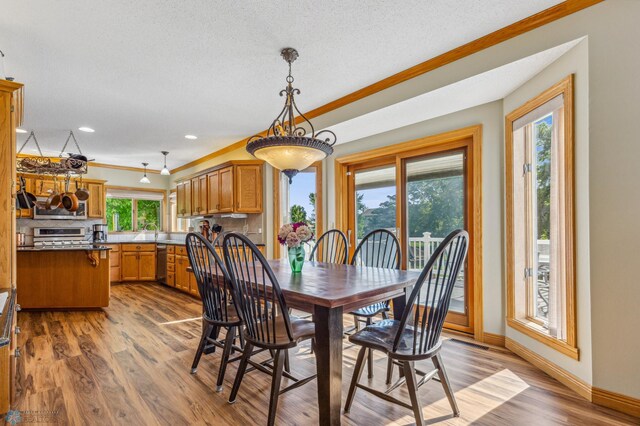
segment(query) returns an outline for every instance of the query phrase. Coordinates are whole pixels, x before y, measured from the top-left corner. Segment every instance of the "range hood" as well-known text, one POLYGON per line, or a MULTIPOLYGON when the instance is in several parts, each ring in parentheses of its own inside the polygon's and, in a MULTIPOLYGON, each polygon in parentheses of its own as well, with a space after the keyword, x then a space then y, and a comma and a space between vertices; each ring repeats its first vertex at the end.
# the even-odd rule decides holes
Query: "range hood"
POLYGON ((224 218, 242 219, 246 219, 248 217, 246 213, 230 213, 226 214, 222 214, 217 217, 224 218))

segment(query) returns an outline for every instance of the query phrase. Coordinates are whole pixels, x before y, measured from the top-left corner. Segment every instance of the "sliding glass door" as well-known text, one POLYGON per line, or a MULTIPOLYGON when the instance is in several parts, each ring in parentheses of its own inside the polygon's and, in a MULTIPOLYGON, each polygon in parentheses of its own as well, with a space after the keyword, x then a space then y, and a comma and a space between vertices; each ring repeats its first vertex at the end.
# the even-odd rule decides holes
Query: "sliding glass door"
MULTIPOLYGON (((471 210, 468 193, 472 189, 468 177, 469 158, 466 145, 455 149, 422 151, 405 153, 384 159, 351 164, 347 169, 348 181, 348 234, 352 254, 355 247, 369 231, 381 228, 394 232, 401 242, 403 257, 402 268, 410 270, 421 271, 438 244, 453 230, 460 228, 469 230, 468 221, 471 210)), ((473 332, 473 285, 467 262, 457 279, 450 303, 447 326, 462 331, 473 332)))

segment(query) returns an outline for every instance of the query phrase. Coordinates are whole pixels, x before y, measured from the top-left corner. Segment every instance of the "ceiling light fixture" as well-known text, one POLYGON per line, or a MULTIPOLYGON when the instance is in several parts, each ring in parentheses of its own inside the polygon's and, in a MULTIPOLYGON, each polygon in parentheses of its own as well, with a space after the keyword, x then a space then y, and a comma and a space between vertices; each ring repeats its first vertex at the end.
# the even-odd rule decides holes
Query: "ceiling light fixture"
POLYGON ((142 178, 141 178, 139 182, 145 184, 150 184, 150 181, 148 177, 147 176, 147 170, 148 163, 144 162, 142 164, 144 167, 144 174, 142 178))
POLYGON ((25 130, 20 128, 16 128, 16 133, 23 134, 29 133, 25 130))
POLYGON ((170 172, 166 164, 166 158, 169 153, 170 152, 165 151, 161 151, 164 157, 164 166, 160 173, 161 175, 168 176, 170 175, 170 172))
POLYGON ((89 127, 86 127, 82 126, 84 127, 79 127, 78 130, 85 132, 91 133, 95 132, 95 130, 89 127))
POLYGON ((331 130, 323 130, 317 133, 309 120, 297 108, 294 98, 294 94, 300 94, 300 90, 292 86, 294 79, 291 73, 291 64, 300 56, 295 48, 284 48, 280 53, 289 66, 289 73, 286 78, 287 86, 280 92, 280 96, 286 96, 285 104, 279 115, 275 119, 267 130, 266 135, 255 135, 249 139, 246 148, 250 154, 265 161, 277 169, 281 170, 289 179, 289 183, 297 173, 311 166, 314 162, 322 160, 333 153, 333 146, 336 142, 336 136, 331 130), (294 113, 298 114, 303 124, 297 126, 294 113), (324 140, 320 137, 324 133, 324 140), (308 125, 309 129, 304 126, 308 125))
POLYGON ((189 135, 185 135, 185 138, 191 140, 195 140, 199 138, 197 136, 188 134, 189 135))

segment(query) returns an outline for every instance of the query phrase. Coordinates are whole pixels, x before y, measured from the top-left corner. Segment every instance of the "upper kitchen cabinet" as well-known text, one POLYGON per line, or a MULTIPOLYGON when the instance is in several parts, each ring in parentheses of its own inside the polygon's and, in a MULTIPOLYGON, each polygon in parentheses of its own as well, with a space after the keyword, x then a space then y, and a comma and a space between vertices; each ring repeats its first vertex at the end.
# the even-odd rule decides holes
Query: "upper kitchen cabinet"
POLYGON ((245 165, 239 165, 235 166, 235 198, 236 202, 235 211, 242 213, 262 213, 262 165, 250 164, 245 165))
POLYGON ((192 207, 192 215, 203 215, 207 213, 208 209, 207 179, 207 175, 202 175, 191 179, 192 207))
POLYGON ((190 180, 186 180, 188 181, 181 182, 177 184, 176 192, 177 212, 177 217, 188 217, 192 215, 192 185, 190 180))
POLYGON ((177 212, 179 217, 183 217, 222 213, 262 213, 263 205, 262 195, 263 191, 263 182, 262 178, 263 162, 259 161, 231 161, 207 170, 203 173, 189 178, 177 184, 177 212))
POLYGON ((89 192, 89 198, 87 201, 87 218, 106 218, 106 210, 105 206, 106 204, 104 187, 104 183, 88 183, 87 188, 89 192))

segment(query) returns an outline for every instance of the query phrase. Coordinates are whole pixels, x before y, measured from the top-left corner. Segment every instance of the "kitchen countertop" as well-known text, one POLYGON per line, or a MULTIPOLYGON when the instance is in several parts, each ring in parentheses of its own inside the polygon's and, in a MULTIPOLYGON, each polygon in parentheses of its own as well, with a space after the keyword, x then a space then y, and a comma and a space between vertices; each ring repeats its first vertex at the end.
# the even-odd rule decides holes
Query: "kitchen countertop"
POLYGON ((58 247, 54 248, 50 247, 18 246, 17 248, 17 252, 38 252, 61 251, 103 251, 112 250, 112 248, 107 246, 101 245, 90 245, 86 247, 58 247))
MULTIPOLYGON (((126 240, 124 241, 108 241, 102 244, 153 244, 160 243, 158 244, 180 245, 185 245, 185 241, 179 240, 160 240, 156 241, 152 240, 126 240)), ((265 243, 257 243, 256 246, 265 246, 265 243)))

